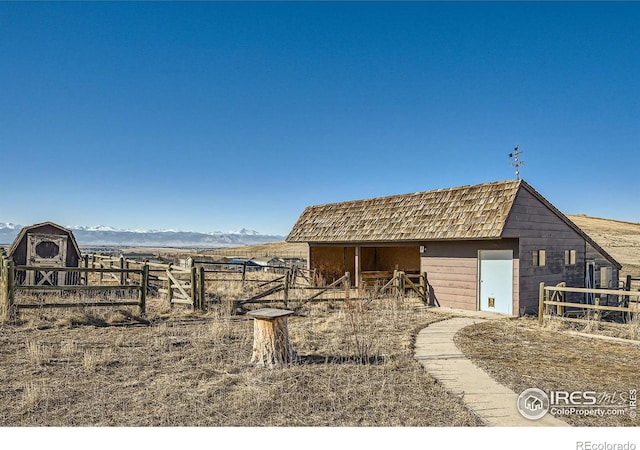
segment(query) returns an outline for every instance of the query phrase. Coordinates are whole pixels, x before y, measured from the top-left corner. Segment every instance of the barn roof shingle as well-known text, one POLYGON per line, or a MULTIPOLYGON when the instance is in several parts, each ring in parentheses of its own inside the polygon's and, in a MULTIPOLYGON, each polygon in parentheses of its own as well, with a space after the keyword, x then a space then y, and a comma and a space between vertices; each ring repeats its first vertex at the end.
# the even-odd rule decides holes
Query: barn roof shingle
POLYGON ((287 242, 328 243, 349 243, 456 240, 500 239, 519 190, 526 189, 619 269, 621 265, 589 236, 540 194, 523 180, 504 181, 414 193, 306 207, 286 239, 287 242))
POLYGON ((522 182, 518 180, 484 184, 362 200, 313 206, 305 209, 287 238, 288 242, 369 242, 429 240, 476 239, 499 238, 518 190, 522 182))

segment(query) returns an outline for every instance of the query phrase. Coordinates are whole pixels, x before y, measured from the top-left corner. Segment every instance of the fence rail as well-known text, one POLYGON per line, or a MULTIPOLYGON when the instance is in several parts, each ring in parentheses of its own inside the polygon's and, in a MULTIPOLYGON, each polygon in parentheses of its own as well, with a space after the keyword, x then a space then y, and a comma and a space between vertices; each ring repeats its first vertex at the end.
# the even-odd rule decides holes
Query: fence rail
POLYGON ((3 254, 0 258, 0 319, 5 321, 16 320, 21 309, 51 308, 95 307, 138 306, 141 315, 145 314, 149 272, 147 265, 137 269, 126 268, 54 267, 21 265, 17 266, 3 254), (27 303, 16 300, 16 292, 34 292, 38 293, 53 292, 111 292, 115 290, 137 292, 137 301, 89 301, 51 302, 27 303), (82 284, 67 285, 45 284, 30 284, 16 283, 16 272, 30 272, 28 271, 74 273, 85 275, 79 279, 82 284), (102 274, 119 274, 127 280, 131 281, 126 275, 132 274, 137 277, 138 281, 123 283, 116 285, 90 284, 89 274, 94 273, 99 275, 102 282, 102 274))
POLYGON ((624 318, 626 314, 636 314, 640 313, 640 291, 605 289, 599 289, 572 287, 567 287, 565 283, 560 283, 555 286, 545 286, 545 283, 540 283, 539 290, 539 310, 538 314, 539 324, 542 325, 544 320, 544 316, 552 313, 549 307, 554 306, 557 308, 557 316, 565 320, 580 321, 584 319, 569 318, 565 317, 567 307, 574 311, 586 310, 591 311, 596 311, 596 320, 600 319, 599 311, 620 312, 624 318), (596 304, 571 302, 566 301, 565 296, 566 293, 577 293, 594 294, 596 297, 596 304), (618 296, 618 306, 605 305, 601 305, 599 296, 618 296), (631 303, 635 303, 635 306, 625 306, 631 303), (636 298, 632 302, 631 298, 636 298))

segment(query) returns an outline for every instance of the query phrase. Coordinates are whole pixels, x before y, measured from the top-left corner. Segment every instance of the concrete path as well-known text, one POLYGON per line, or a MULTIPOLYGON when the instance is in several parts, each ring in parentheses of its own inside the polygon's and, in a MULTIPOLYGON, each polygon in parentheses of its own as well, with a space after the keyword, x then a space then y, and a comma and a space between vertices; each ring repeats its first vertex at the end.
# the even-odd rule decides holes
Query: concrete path
POLYGON ((415 355, 429 373, 441 383, 447 391, 462 398, 469 408, 473 410, 487 426, 521 426, 534 427, 569 426, 564 422, 548 414, 539 420, 530 420, 523 417, 517 410, 517 401, 518 395, 506 387, 498 383, 485 372, 467 359, 454 343, 453 338, 459 329, 487 320, 471 317, 456 317, 429 325, 417 335, 415 355))

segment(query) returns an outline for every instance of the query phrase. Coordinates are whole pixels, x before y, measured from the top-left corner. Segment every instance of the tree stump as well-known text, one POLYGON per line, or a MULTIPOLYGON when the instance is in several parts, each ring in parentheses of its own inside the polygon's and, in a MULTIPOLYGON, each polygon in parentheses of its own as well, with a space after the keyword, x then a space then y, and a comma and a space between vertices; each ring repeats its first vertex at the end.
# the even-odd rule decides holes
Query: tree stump
POLYGON ((254 317, 254 335, 253 350, 251 362, 259 366, 268 367, 273 367, 279 365, 287 364, 292 362, 293 352, 289 342, 288 332, 287 319, 294 311, 271 308, 264 308, 249 312, 248 315, 254 317))

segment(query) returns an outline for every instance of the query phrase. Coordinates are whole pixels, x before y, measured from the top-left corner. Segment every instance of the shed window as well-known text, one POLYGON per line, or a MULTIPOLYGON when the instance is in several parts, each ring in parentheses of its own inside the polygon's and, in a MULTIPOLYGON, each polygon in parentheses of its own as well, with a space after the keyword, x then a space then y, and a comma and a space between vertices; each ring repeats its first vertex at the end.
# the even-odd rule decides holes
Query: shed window
POLYGON ((576 263, 576 250, 565 250, 565 265, 575 265, 576 263))
POLYGON ((533 265, 536 266, 545 266, 546 264, 546 250, 534 250, 533 253, 533 265))

